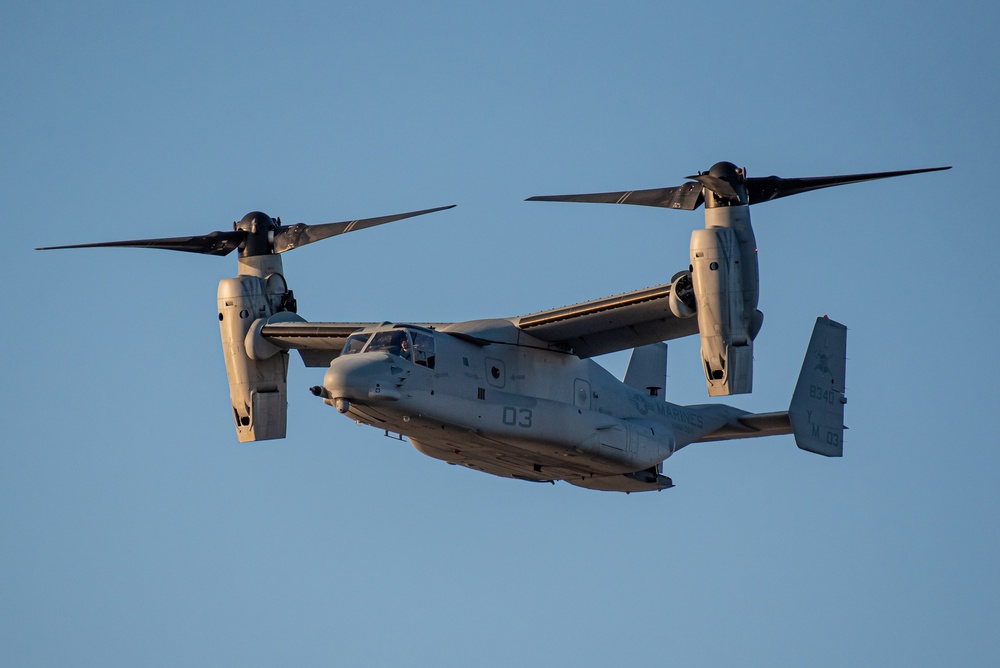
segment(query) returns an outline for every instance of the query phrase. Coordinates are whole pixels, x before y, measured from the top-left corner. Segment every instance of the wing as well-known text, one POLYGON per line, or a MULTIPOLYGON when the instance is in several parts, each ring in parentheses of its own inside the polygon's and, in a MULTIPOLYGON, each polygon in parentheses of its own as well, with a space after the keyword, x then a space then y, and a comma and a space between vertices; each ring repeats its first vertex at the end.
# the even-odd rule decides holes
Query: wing
MULTIPOLYGON (((462 337, 466 336, 482 343, 502 342, 513 343, 517 338, 513 328, 540 340, 584 358, 692 335, 698 333, 697 318, 676 318, 669 309, 670 283, 513 318, 462 323, 406 323, 462 337), (496 336, 499 331, 510 332, 507 336, 496 336)), ((283 321, 264 324, 260 331, 261 338, 278 348, 298 350, 306 366, 317 367, 327 366, 341 351, 351 333, 380 323, 283 321)))
POLYGON ((514 318, 512 322, 522 331, 540 340, 566 347, 579 357, 584 358, 697 334, 698 330, 697 318, 676 318, 669 308, 670 283, 514 318))
POLYGON ((341 352, 348 337, 354 332, 379 323, 316 322, 295 321, 267 323, 261 328, 260 335, 270 343, 283 350, 298 349, 305 365, 309 367, 327 366, 341 352))

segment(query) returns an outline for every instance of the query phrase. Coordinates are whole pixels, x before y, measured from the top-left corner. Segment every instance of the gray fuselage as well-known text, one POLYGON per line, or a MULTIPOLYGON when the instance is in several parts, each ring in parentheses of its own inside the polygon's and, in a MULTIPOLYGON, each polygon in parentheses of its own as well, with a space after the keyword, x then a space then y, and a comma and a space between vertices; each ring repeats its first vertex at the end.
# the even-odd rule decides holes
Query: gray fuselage
POLYGON ((462 322, 461 331, 435 331, 409 326, 388 324, 359 333, 354 344, 332 362, 323 382, 327 402, 359 422, 407 436, 418 451, 432 457, 496 475, 538 481, 566 480, 577 484, 590 478, 628 474, 648 470, 654 479, 660 463, 678 449, 725 425, 738 411, 725 406, 681 407, 624 384, 596 363, 564 351, 550 350, 545 343, 531 338, 505 320, 462 322), (395 346, 403 333, 409 349, 395 346))

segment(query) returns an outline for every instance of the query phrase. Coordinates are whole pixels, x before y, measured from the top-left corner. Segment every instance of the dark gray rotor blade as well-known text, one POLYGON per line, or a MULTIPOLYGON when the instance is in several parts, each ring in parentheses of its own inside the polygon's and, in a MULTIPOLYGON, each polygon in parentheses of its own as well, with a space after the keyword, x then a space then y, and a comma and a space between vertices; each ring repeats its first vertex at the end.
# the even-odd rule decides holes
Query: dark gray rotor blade
POLYGON ((702 184, 695 182, 689 182, 680 186, 617 192, 569 195, 541 196, 530 197, 526 201, 581 202, 627 204, 676 209, 694 210, 703 202, 702 193, 702 184))
POLYGON ((775 176, 761 177, 751 177, 746 179, 746 186, 750 205, 817 189, 872 180, 950 169, 950 166, 899 171, 816 177, 792 178, 783 178, 775 176))
POLYGON ((222 256, 227 255, 241 245, 245 238, 245 231, 229 231, 225 232, 214 232, 207 235, 183 237, 106 242, 45 247, 38 248, 35 250, 46 250, 106 247, 153 248, 222 256))
POLYGON ((301 223, 289 226, 282 226, 276 233, 274 239, 274 252, 281 253, 290 250, 333 236, 396 221, 407 218, 453 208, 455 205, 373 218, 342 222, 312 225, 301 223))

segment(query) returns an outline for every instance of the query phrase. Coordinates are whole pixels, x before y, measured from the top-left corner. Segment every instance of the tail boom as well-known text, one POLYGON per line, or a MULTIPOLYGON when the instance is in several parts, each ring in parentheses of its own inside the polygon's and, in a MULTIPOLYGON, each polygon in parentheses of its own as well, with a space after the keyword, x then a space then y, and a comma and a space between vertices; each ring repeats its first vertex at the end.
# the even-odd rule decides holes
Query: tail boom
POLYGON ((708 414, 722 415, 731 413, 723 425, 698 438, 694 442, 717 441, 787 434, 793 434, 799 449, 831 457, 842 457, 844 424, 846 353, 846 327, 828 318, 817 318, 788 411, 755 414, 720 405, 687 408, 701 410, 708 414))

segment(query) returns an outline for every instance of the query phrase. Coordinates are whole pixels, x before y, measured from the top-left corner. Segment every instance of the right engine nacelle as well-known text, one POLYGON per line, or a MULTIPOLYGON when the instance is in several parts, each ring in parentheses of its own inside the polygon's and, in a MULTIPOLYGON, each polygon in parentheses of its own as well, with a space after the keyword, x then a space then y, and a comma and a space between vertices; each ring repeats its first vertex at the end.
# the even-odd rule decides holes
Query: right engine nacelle
POLYGON ((753 339, 760 327, 763 315, 756 308, 757 285, 744 286, 744 278, 750 268, 742 265, 753 262, 751 278, 756 278, 756 256, 744 257, 747 252, 755 253, 755 248, 746 249, 732 227, 712 227, 693 231, 691 239, 691 257, 692 277, 701 342, 701 354, 709 395, 714 397, 752 392, 753 366, 753 339))

